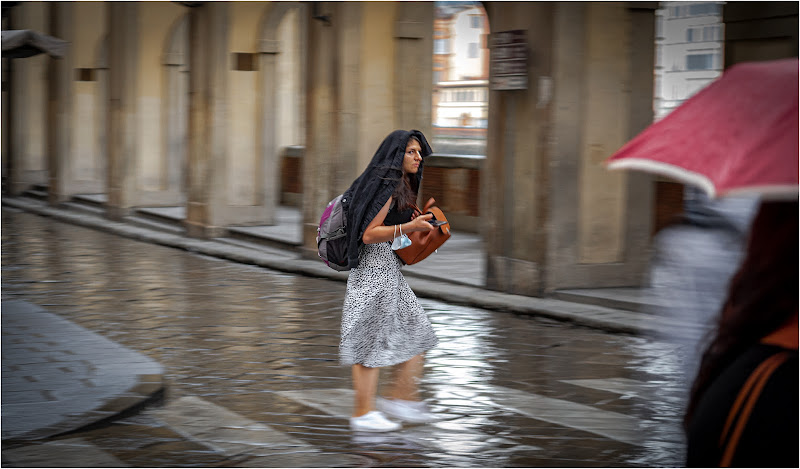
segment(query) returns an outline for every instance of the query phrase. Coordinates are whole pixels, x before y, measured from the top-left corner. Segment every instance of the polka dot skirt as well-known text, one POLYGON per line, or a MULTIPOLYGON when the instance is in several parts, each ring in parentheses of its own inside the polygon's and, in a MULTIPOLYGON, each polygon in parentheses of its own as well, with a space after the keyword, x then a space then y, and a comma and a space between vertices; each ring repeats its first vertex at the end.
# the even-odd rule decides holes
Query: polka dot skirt
POLYGON ((400 270, 402 264, 390 247, 390 242, 364 245, 361 249, 359 266, 350 271, 343 309, 340 348, 340 362, 344 365, 361 364, 368 367, 384 367, 404 362, 436 346, 438 340, 427 316, 400 270))

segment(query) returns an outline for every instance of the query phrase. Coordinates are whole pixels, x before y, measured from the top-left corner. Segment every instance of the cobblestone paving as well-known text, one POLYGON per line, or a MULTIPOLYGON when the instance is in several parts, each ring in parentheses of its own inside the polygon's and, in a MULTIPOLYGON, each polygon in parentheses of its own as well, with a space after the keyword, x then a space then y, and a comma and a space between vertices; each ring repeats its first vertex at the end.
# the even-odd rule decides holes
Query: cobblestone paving
POLYGON ((682 466, 683 441, 679 427, 682 388, 676 348, 639 337, 610 334, 543 320, 422 300, 440 338, 440 346, 428 353, 423 383, 424 396, 447 420, 433 425, 409 426, 392 435, 352 435, 345 419, 350 407, 350 372, 337 361, 340 313, 344 295, 344 283, 284 274, 130 240, 3 208, 2 215, 2 299, 25 299, 155 360, 165 367, 167 391, 164 402, 110 425, 22 447, 3 447, 3 464, 9 466, 43 466, 42 461, 74 461, 78 465, 170 466, 311 467, 443 467, 682 466))

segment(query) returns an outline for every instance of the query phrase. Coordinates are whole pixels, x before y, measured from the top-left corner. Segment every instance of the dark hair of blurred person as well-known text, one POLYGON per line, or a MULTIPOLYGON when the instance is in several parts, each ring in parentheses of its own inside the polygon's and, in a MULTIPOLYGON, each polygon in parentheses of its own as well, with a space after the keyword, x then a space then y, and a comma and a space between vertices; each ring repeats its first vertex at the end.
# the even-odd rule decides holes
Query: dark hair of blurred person
POLYGON ((705 353, 692 389, 684 421, 687 437, 687 466, 721 467, 736 466, 765 467, 798 467, 798 202, 764 202, 753 222, 744 261, 731 281, 727 298, 723 306, 714 337, 705 353))

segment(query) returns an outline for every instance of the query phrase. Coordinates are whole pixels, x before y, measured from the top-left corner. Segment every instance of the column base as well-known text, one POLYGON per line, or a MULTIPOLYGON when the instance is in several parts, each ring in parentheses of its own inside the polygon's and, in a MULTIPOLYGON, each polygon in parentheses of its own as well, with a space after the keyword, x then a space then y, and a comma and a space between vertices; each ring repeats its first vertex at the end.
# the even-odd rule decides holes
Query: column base
POLYGON ((226 236, 228 232, 225 227, 217 226, 211 226, 195 222, 184 220, 183 223, 185 230, 185 232, 188 237, 204 239, 214 238, 226 236))
POLYGON ((533 262, 499 256, 489 256, 487 264, 487 288, 492 290, 521 295, 539 297, 543 296, 544 287, 540 265, 533 262))

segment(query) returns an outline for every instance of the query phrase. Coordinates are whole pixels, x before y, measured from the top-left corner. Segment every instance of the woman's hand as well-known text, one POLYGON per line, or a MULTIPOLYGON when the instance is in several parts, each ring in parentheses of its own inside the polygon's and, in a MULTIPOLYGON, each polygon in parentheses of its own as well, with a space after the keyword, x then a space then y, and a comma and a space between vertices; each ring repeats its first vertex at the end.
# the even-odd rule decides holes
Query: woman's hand
POLYGON ((420 214, 416 211, 412 216, 412 220, 404 225, 404 231, 411 232, 427 232, 432 231, 436 228, 428 221, 433 218, 433 214, 429 213, 425 214, 420 214))
POLYGON ((412 214, 412 220, 401 225, 395 225, 385 226, 383 223, 391 205, 392 198, 391 196, 376 216, 369 224, 362 236, 362 242, 366 244, 372 244, 389 241, 400 235, 400 227, 403 233, 418 232, 428 232, 432 231, 436 228, 428 222, 434 217, 429 213, 424 215, 417 211, 412 214))

